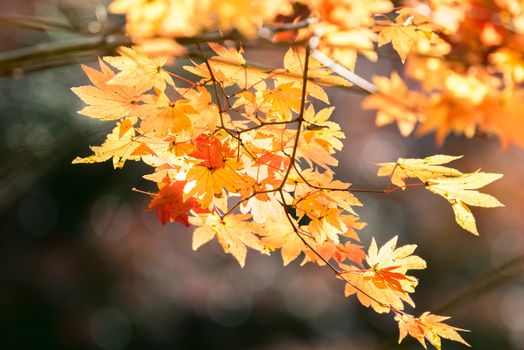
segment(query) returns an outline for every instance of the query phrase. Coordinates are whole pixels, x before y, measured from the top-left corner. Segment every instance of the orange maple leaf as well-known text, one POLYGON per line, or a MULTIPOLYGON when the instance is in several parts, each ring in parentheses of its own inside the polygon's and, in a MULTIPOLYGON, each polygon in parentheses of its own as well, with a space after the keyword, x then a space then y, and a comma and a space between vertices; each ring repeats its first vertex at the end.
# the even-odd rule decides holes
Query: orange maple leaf
POLYGON ((404 314, 398 314, 394 317, 399 326, 399 344, 408 334, 418 340, 425 349, 427 349, 425 340, 427 339, 437 350, 441 350, 441 337, 447 339, 459 342, 465 345, 470 346, 460 335, 457 331, 467 331, 467 330, 451 326, 450 326, 442 322, 450 318, 448 317, 435 315, 425 311, 420 317, 416 318, 410 315, 404 314))
POLYGON ((366 258, 366 262, 370 268, 368 269, 359 269, 353 266, 348 266, 340 264, 344 271, 340 277, 347 282, 345 289, 345 296, 356 294, 359 300, 364 306, 371 307, 378 313, 389 312, 391 308, 398 310, 403 310, 405 302, 414 307, 414 303, 409 294, 414 292, 415 288, 419 281, 414 277, 407 275, 409 270, 418 269, 424 269, 426 265, 425 261, 419 257, 412 254, 417 245, 407 245, 396 248, 397 238, 396 236, 379 249, 374 239, 373 239, 366 258))

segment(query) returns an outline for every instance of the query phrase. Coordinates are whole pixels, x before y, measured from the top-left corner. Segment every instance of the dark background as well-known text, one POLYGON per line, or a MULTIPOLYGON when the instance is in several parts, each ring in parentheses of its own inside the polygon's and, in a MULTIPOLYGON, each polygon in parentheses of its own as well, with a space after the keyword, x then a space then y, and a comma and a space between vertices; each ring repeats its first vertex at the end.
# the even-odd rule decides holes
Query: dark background
MULTIPOLYGON (((343 295, 343 286, 327 269, 311 266, 299 267, 298 261, 284 268, 278 254, 267 256, 250 253, 244 270, 213 241, 195 253, 191 249, 191 233, 178 223, 162 227, 154 214, 145 210, 149 198, 131 191, 132 186, 153 191, 153 186, 140 177, 151 171, 144 164, 128 162, 123 170, 113 170, 111 163, 86 166, 70 164, 73 157, 89 154, 88 145, 99 144, 112 126, 77 114, 82 104, 69 88, 87 83, 78 62, 67 66, 46 69, 35 72, 13 71, 10 76, 0 77, 0 350, 136 349, 404 349, 421 347, 411 340, 396 346, 398 331, 391 315, 378 315, 343 295)), ((373 114, 358 107, 363 97, 334 89, 328 91, 337 111, 335 117, 347 134, 345 149, 336 156, 341 161, 336 176, 361 188, 385 188, 385 179, 375 177, 375 162, 393 161, 400 157, 423 157, 438 153, 465 155, 453 165, 466 172, 482 167, 484 171, 504 173, 504 178, 486 189, 507 205, 502 209, 473 209, 482 236, 474 237, 455 224, 452 211, 444 200, 419 188, 387 195, 358 196, 365 206, 357 212, 370 225, 360 234, 366 247, 373 236, 381 243, 398 234, 400 244, 418 243, 417 253, 428 261, 428 269, 416 273, 421 282, 414 297, 417 315, 427 310, 454 317, 450 323, 473 331, 464 337, 477 349, 524 349, 524 282, 521 259, 500 270, 496 269, 524 253, 523 212, 524 151, 515 147, 504 151, 496 139, 450 137, 441 149, 436 146, 433 136, 402 138, 395 127, 374 128, 373 114), (466 292, 464 299, 454 299, 466 292)), ((98 1, 0 1, 0 15, 33 15, 64 20, 81 28, 95 28, 105 3, 98 1)), ((17 28, 0 20, 0 62, 13 50, 44 43, 75 39, 77 34, 17 28)), ((375 65, 363 60, 357 64, 359 73, 368 78, 375 74, 386 74, 399 63, 386 60, 375 65)), ((281 53, 247 47, 252 60, 275 66, 281 63, 281 53)), ((445 342, 445 349, 460 349, 464 346, 445 342)), ((96 60, 81 60, 95 67, 96 60)))

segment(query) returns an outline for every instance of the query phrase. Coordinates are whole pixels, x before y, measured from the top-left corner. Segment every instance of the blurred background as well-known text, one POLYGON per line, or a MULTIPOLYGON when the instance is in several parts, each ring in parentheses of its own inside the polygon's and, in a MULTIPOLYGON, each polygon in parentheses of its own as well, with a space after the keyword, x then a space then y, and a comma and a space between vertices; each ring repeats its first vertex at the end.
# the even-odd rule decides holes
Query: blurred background
MULTIPOLYGON (((151 191, 154 187, 140 177, 151 169, 130 161, 123 170, 114 171, 110 163, 83 166, 70 164, 75 156, 89 154, 88 145, 99 144, 112 126, 77 114, 82 104, 69 88, 87 83, 79 63, 96 64, 96 55, 106 52, 96 45, 80 54, 57 55, 56 59, 36 60, 30 55, 38 49, 96 41, 103 30, 120 27, 123 19, 106 15, 104 1, 44 0, 0 0, 0 223, 0 350, 139 349, 331 349, 402 349, 421 348, 411 339, 397 346, 398 329, 390 316, 381 316, 363 307, 353 298, 343 298, 343 285, 327 269, 314 266, 299 267, 297 261, 284 269, 279 255, 267 256, 250 253, 244 270, 213 241, 195 253, 191 249, 191 232, 178 224, 162 226, 154 214, 145 210, 148 198, 131 191, 132 186, 151 191), (38 26, 28 24, 26 15, 47 19, 38 26), (15 68, 20 57, 25 58, 26 69, 15 68)), ((374 235, 381 244, 399 234, 399 244, 418 243, 417 253, 428 261, 428 268, 415 274, 421 279, 415 298, 417 315, 427 310, 453 317, 451 324, 472 330, 465 337, 475 349, 524 349, 524 203, 524 150, 517 148, 502 149, 497 139, 449 137, 443 147, 436 147, 433 136, 402 138, 395 127, 374 128, 373 114, 358 107, 363 97, 335 89, 328 91, 336 108, 335 117, 347 135, 346 146, 338 156, 340 163, 336 176, 361 188, 385 188, 385 179, 376 177, 376 162, 393 161, 400 157, 423 157, 439 153, 465 156, 453 165, 464 171, 482 170, 506 175, 486 190, 506 204, 506 208, 474 209, 481 237, 472 236, 455 224, 451 207, 441 198, 417 188, 388 195, 358 195, 365 206, 357 211, 368 224, 361 236, 366 247, 374 235)), ((358 61, 358 72, 367 78, 401 68, 397 61, 385 59, 380 64, 358 61)), ((279 66, 283 53, 249 46, 247 52, 253 61, 279 66)), ((462 345, 445 342, 445 349, 462 349, 462 345)), ((394 57, 387 49, 383 56, 394 57)), ((171 69, 178 70, 182 60, 171 69)))

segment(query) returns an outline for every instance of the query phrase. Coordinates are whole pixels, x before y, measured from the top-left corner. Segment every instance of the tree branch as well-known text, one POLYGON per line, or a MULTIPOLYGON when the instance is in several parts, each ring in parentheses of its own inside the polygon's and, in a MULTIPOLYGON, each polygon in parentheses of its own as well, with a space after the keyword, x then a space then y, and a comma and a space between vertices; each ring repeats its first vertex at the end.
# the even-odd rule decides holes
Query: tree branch
POLYGON ((69 32, 77 32, 77 30, 69 24, 60 20, 56 19, 52 19, 40 17, 20 15, 0 15, 0 26, 7 27, 17 27, 27 29, 45 31, 54 29, 69 32))
MULTIPOLYGON (((112 55, 119 46, 128 46, 133 44, 132 40, 122 34, 112 34, 104 33, 85 36, 70 40, 51 43, 41 44, 0 54, 0 75, 7 75, 17 70, 28 71, 46 68, 46 61, 54 66, 59 59, 68 63, 64 58, 68 55, 81 54, 95 58, 99 55, 112 55), (38 65, 34 64, 38 61, 38 65)), ((10 16, 0 16, 0 23, 9 26, 23 26, 30 29, 36 29, 53 28, 68 31, 75 31, 72 27, 54 20, 45 20, 37 17, 23 16, 10 16)), ((244 38, 238 31, 234 30, 224 35, 221 31, 208 32, 198 36, 172 38, 182 45, 187 46, 202 43, 220 41, 231 39, 238 40, 244 38)), ((312 19, 307 19, 293 24, 271 25, 262 27, 259 32, 261 38, 269 38, 272 34, 284 31, 289 31, 301 29, 310 25, 312 19)))
POLYGON ((524 253, 503 265, 487 273, 482 277, 471 283, 469 287, 464 290, 458 295, 441 306, 436 310, 439 312, 447 312, 461 307, 469 303, 475 299, 500 286, 514 278, 524 273, 524 253))
POLYGON ((366 92, 371 94, 377 90, 376 86, 370 82, 366 80, 360 76, 349 70, 315 48, 312 52, 312 56, 324 66, 329 68, 342 77, 346 79, 366 92))
POLYGON ((58 61, 73 57, 79 54, 90 57, 95 57, 101 54, 106 54, 113 53, 119 47, 125 45, 131 45, 131 40, 122 35, 97 35, 95 36, 85 37, 64 41, 40 44, 34 46, 11 51, 0 54, 0 75, 8 75, 21 69, 22 72, 36 70, 32 67, 46 68, 46 63, 54 64, 58 61))

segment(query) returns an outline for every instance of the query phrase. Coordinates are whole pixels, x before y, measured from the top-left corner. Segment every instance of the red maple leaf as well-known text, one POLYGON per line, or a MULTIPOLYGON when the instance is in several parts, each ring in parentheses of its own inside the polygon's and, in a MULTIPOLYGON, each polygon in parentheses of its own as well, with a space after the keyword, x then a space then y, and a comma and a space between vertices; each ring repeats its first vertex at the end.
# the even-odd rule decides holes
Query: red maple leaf
POLYGON ((202 134, 194 140, 194 151, 188 155, 192 157, 202 160, 203 161, 197 165, 201 166, 206 167, 210 169, 219 169, 224 167, 225 163, 222 155, 223 147, 222 143, 217 137, 213 136, 209 136, 202 134))
POLYGON ((148 206, 148 210, 156 209, 157 215, 164 226, 167 222, 180 222, 189 228, 188 215, 189 211, 200 207, 196 199, 190 198, 184 201, 183 189, 184 189, 186 182, 184 181, 179 181, 171 182, 168 176, 163 181, 160 189, 158 193, 154 194, 152 199, 148 206))

